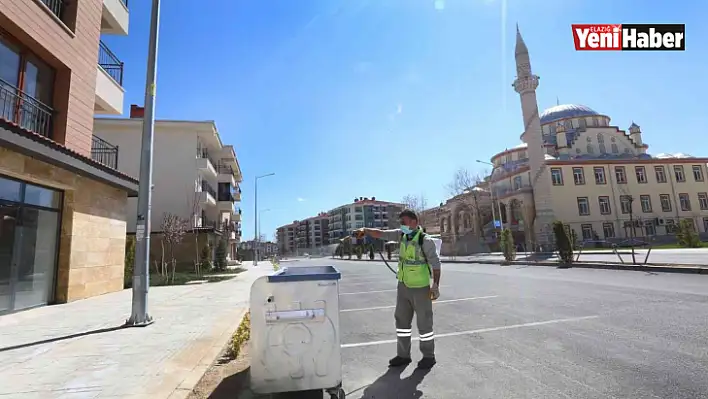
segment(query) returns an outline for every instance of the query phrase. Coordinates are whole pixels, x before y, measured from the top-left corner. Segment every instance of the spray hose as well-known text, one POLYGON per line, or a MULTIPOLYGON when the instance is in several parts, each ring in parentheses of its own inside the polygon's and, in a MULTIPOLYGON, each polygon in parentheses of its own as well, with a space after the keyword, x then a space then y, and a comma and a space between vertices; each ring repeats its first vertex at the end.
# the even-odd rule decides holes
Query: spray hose
MULTIPOLYGON (((377 250, 377 251, 387 268, 395 275, 397 275, 397 271, 393 269, 387 261, 383 254, 381 250, 377 250)), ((364 234, 357 234, 357 232, 352 232, 351 238, 352 236, 358 240, 364 238, 364 234)))

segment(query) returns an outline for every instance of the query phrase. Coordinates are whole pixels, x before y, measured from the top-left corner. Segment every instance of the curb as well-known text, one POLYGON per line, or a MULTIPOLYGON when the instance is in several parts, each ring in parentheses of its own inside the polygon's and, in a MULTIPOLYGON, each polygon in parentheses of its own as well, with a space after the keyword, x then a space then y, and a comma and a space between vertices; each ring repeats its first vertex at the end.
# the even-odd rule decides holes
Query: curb
MULTIPOLYGON (((640 265, 605 263, 578 262, 572 264, 570 268, 583 268, 594 269, 617 270, 623 270, 647 272, 668 273, 701 274, 708 274, 708 268, 700 265, 686 265, 654 264, 640 265)), ((553 267, 559 267, 559 263, 555 262, 535 262, 513 261, 508 263, 511 265, 540 266, 553 267)), ((481 260, 472 260, 466 261, 454 260, 449 260, 442 263, 473 264, 495 264, 502 265, 503 261, 481 260)))

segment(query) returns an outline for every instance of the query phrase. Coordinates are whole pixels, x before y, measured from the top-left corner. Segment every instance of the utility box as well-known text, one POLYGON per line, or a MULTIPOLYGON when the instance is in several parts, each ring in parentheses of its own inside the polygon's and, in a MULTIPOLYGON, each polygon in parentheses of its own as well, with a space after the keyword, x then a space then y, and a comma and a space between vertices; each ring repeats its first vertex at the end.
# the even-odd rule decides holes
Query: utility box
POLYGON ((286 267, 270 276, 262 276, 252 284, 250 298, 251 336, 251 389, 258 394, 293 392, 324 389, 335 399, 343 398, 339 317, 339 282, 342 274, 333 266, 286 267))

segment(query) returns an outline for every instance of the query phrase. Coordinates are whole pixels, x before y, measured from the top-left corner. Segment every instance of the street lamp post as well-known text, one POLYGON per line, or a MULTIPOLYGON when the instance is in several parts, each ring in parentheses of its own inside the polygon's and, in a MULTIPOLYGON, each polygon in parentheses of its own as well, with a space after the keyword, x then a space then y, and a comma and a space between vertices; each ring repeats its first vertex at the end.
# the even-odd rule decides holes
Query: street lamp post
POLYGON ((147 66, 141 151, 136 233, 135 234, 136 240, 132 290, 132 309, 130 318, 126 322, 126 326, 141 327, 153 324, 153 319, 148 313, 149 265, 149 257, 151 226, 151 212, 154 134, 154 111, 156 90, 157 60, 160 12, 160 0, 153 0, 152 3, 147 66))
POLYGON ((275 173, 270 173, 262 175, 255 177, 254 198, 255 206, 254 219, 255 217, 254 224, 255 235, 254 240, 254 248, 255 246, 253 265, 257 267, 258 261, 258 247, 259 241, 258 232, 259 234, 258 227, 258 194, 257 196, 258 190, 258 181, 259 179, 275 175, 275 173))

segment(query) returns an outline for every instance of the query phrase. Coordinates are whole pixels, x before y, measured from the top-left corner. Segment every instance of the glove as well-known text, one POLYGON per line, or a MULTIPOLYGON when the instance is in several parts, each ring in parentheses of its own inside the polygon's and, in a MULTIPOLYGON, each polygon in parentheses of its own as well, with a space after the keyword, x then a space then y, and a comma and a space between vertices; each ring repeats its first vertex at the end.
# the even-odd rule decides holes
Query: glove
POLYGON ((433 284, 430 288, 430 299, 433 300, 433 301, 438 299, 440 295, 439 288, 437 284, 433 283, 433 284))

